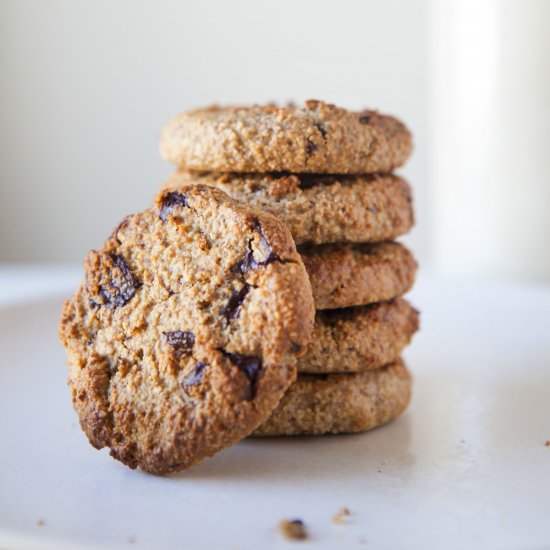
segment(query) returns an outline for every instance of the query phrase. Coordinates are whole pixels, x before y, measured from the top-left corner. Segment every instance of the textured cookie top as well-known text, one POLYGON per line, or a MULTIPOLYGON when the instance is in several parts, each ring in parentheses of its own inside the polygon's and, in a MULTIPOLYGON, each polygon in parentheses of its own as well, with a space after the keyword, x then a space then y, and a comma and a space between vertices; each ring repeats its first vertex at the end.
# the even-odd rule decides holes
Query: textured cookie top
POLYGON ((199 183, 217 187, 236 199, 275 215, 289 227, 296 243, 371 242, 390 240, 409 231, 414 223, 411 188, 403 178, 393 175, 363 175, 275 174, 234 174, 192 173, 177 171, 164 185, 168 189, 191 183, 199 183))
POLYGON ((188 169, 230 172, 258 172, 285 171, 301 173, 365 173, 388 172, 404 164, 413 149, 410 131, 397 119, 369 110, 352 112, 318 101, 310 100, 302 107, 289 106, 279 107, 273 105, 225 108, 215 106, 182 113, 171 120, 162 131, 160 150, 163 158, 188 169))
POLYGON ((204 186, 195 186, 161 193, 152 209, 127 217, 98 251, 92 251, 85 261, 85 280, 73 298, 65 304, 60 331, 61 338, 69 353, 69 383, 82 426, 94 447, 110 447, 113 456, 133 468, 138 466, 155 474, 178 471, 242 439, 270 414, 295 376, 296 355, 307 345, 313 325, 314 311, 309 281, 288 229, 273 216, 241 206, 219 190, 204 186))

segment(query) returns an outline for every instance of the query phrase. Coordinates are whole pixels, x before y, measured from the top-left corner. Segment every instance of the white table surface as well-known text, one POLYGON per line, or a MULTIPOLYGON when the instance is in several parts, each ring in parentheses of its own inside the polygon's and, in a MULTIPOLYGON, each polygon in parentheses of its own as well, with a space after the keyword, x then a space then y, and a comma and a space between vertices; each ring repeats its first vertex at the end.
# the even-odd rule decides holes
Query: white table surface
POLYGON ((80 278, 81 268, 0 267, 0 548, 208 548, 251 549, 301 547, 334 548, 550 548, 550 447, 544 444, 550 437, 550 287, 500 283, 443 280, 421 276, 410 300, 422 310, 422 329, 405 355, 416 378, 411 408, 396 422, 367 434, 312 438, 245 441, 180 475, 162 478, 130 470, 90 447, 78 426, 65 384, 64 353, 55 336, 62 297, 70 294, 80 278), (274 527, 282 518, 302 518, 310 528, 311 539, 301 544, 284 541, 274 527), (330 518, 344 505, 353 513, 344 525, 333 525, 330 518))

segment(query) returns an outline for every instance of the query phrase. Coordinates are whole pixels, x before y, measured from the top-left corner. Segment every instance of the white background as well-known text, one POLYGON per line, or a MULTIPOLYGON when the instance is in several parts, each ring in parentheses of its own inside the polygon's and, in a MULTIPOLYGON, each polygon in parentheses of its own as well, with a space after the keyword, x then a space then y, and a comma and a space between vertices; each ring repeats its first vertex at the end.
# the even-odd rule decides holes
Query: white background
POLYGON ((80 262, 89 249, 99 245, 123 215, 146 207, 170 169, 158 156, 158 135, 163 124, 178 111, 206 104, 323 99, 350 108, 373 107, 399 116, 414 130, 416 148, 414 157, 401 172, 409 178, 415 190, 418 224, 408 240, 425 268, 444 274, 550 280, 550 256, 546 251, 550 227, 546 212, 550 205, 550 106, 550 3, 543 0, 290 1, 146 1, 0 0, 0 262, 80 262))

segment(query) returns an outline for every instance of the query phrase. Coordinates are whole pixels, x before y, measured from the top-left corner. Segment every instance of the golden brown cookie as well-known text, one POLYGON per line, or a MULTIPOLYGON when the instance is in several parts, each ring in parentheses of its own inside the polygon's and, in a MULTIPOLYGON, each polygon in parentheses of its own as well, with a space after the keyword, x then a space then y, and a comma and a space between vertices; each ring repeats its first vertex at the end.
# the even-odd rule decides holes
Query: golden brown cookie
POLYGON ((373 242, 393 239, 409 231, 414 223, 411 189, 405 180, 395 175, 330 176, 315 174, 232 174, 192 173, 178 171, 166 182, 165 187, 172 190, 190 183, 202 183, 219 188, 235 199, 275 215, 289 227, 296 243, 373 242))
POLYGON ((411 376, 401 359, 389 365, 381 368, 354 374, 299 375, 295 383, 290 387, 269 419, 253 432, 252 436, 312 435, 360 432, 374 428, 391 421, 402 413, 410 401, 412 381, 411 376))
POLYGON ((316 309, 331 309, 362 305, 389 300, 404 295, 413 285, 417 268, 416 262, 409 250, 401 244, 394 242, 374 244, 342 244, 303 246, 299 250, 310 278, 316 309))
POLYGON ((281 172, 351 174, 389 172, 405 163, 412 150, 412 138, 407 128, 397 119, 369 110, 354 113, 319 101, 310 100, 302 107, 289 106, 279 107, 273 105, 223 108, 217 106, 185 112, 173 118, 163 130, 159 149, 164 159, 190 170, 230 172, 281 172))
POLYGON ((399 298, 394 300, 353 308, 317 311, 312 338, 306 352, 298 361, 298 372, 316 374, 356 372, 380 367, 398 359, 404 347, 408 345, 413 335, 419 329, 419 314, 406 300, 399 298))
POLYGON ((160 151, 163 158, 189 170, 213 170, 223 172, 285 172, 335 174, 368 174, 378 172, 389 172, 405 163, 412 151, 412 136, 404 124, 395 118, 369 110, 352 112, 319 101, 309 100, 301 107, 290 106, 280 107, 273 105, 242 107, 211 107, 184 112, 174 118, 164 127, 160 142, 160 151))
POLYGON ((275 217, 239 204, 220 191, 207 186, 193 186, 159 194, 154 207, 126 218, 97 252, 92 250, 85 262, 85 279, 73 298, 65 303, 59 334, 68 352, 69 385, 82 428, 95 448, 109 447, 112 456, 124 463, 159 475, 181 470, 242 439, 267 418, 295 377, 297 353, 308 344, 315 316, 308 277, 288 229, 275 217))

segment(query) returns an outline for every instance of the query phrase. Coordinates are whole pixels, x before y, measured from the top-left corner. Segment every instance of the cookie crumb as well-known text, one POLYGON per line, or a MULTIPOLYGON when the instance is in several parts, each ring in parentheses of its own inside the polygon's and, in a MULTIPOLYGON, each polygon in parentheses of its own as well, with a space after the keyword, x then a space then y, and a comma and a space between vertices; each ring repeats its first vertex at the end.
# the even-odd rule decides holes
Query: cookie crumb
POLYGON ((344 524, 345 522, 345 518, 349 516, 350 516, 350 512, 348 508, 347 507, 343 507, 333 516, 332 521, 335 524, 344 524))
POLYGON ((45 526, 45 521, 43 519, 39 519, 36 521, 36 525, 39 527, 41 527, 45 526))
POLYGON ((545 442, 545 446, 546 446, 550 447, 550 440, 548 440, 545 442))
POLYGON ((308 533, 305 525, 303 521, 299 519, 291 519, 293 520, 283 519, 279 524, 279 529, 285 538, 293 540, 304 540, 308 538, 308 533))
POLYGON ((136 543, 136 538, 133 536, 129 536, 127 541, 129 544, 133 544, 136 543))

